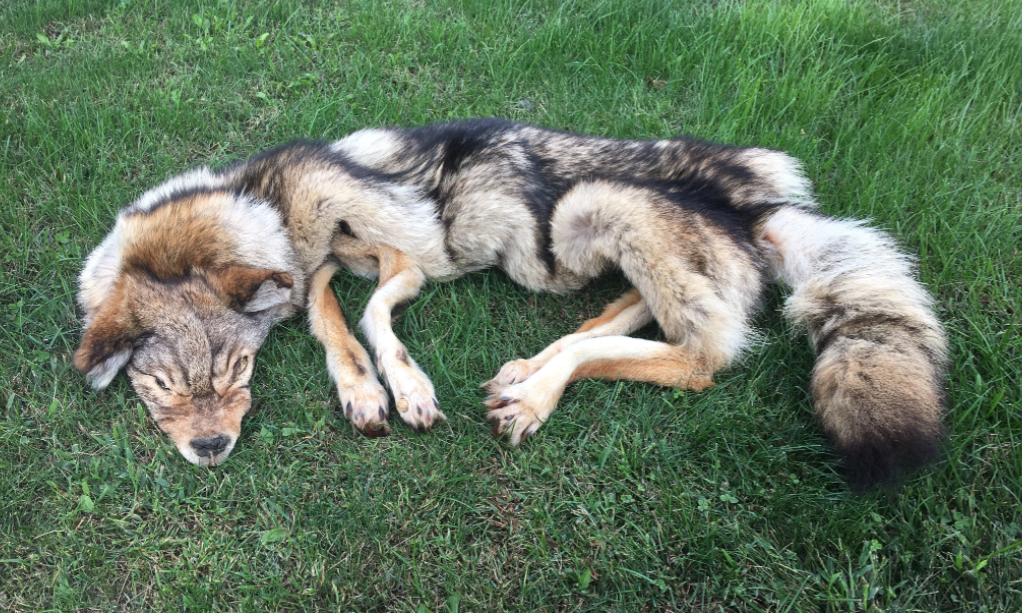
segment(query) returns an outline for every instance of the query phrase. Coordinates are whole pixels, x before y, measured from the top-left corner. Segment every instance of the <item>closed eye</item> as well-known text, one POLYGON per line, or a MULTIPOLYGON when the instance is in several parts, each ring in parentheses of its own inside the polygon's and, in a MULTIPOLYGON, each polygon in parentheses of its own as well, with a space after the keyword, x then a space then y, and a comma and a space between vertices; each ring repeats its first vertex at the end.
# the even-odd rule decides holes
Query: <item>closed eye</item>
POLYGON ((129 370, 133 370, 141 374, 152 378, 158 387, 162 390, 167 392, 171 392, 170 388, 162 378, 158 376, 143 371, 136 368, 129 367, 129 370))
POLYGON ((247 368, 249 361, 249 357, 246 355, 237 360, 232 371, 232 382, 236 381, 243 375, 247 368))

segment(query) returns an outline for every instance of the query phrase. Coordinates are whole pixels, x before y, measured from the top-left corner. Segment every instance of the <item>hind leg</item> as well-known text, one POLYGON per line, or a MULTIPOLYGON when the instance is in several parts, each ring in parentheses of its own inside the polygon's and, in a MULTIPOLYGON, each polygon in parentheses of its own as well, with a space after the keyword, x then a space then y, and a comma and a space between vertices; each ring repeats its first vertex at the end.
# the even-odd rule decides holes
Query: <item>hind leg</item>
POLYGON ((506 363, 492 380, 482 386, 490 390, 523 381, 536 372, 556 355, 566 348, 585 339, 616 335, 628 335, 652 321, 652 315, 637 289, 632 289, 606 307, 601 315, 586 321, 575 333, 564 336, 545 348, 542 352, 529 359, 520 359, 506 363))
POLYGON ((491 390, 491 395, 484 403, 490 410, 486 418, 494 423, 493 431, 496 436, 509 431, 512 445, 516 445, 536 431, 551 415, 566 386, 571 382, 583 378, 623 379, 641 381, 699 391, 713 385, 711 368, 705 359, 681 348, 661 342, 618 336, 583 339, 562 350, 527 380, 511 385, 496 385, 491 390))
MULTIPOLYGON (((762 290, 761 268, 741 229, 726 218, 726 209, 710 216, 702 212, 716 204, 701 201, 699 194, 678 193, 608 180, 576 184, 559 202, 551 222, 552 249, 559 264, 583 279, 595 276, 611 265, 617 265, 641 295, 641 303, 657 322, 671 344, 614 336, 583 339, 563 349, 522 382, 496 381, 486 402, 497 433, 510 430, 513 445, 536 430, 551 414, 567 383, 582 377, 623 378, 700 390, 712 384, 711 374, 728 363, 747 345, 749 332, 748 317, 762 290)), ((620 320, 616 318, 579 333, 589 334, 620 320)))

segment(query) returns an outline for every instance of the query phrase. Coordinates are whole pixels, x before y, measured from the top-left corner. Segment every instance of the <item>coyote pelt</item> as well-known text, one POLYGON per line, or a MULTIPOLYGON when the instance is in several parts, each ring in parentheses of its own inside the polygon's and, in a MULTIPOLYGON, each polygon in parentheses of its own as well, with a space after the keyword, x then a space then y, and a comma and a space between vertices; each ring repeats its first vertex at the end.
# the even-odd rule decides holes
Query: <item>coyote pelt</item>
POLYGON ((197 169, 164 182, 121 212, 114 230, 91 255, 82 274, 79 298, 87 326, 74 363, 102 388, 125 366, 136 390, 186 458, 201 465, 222 463, 237 441, 241 418, 249 408, 252 361, 271 324, 307 308, 312 332, 323 343, 343 412, 360 431, 373 436, 389 433, 390 401, 376 374, 385 379, 401 418, 420 432, 445 419, 430 381, 391 330, 391 310, 418 295, 423 283, 497 265, 517 282, 535 291, 569 292, 609 269, 620 269, 634 288, 596 317, 534 357, 507 363, 487 386, 489 418, 516 445, 548 419, 567 384, 579 378, 629 379, 699 390, 713 384, 712 374, 735 359, 750 342, 750 320, 769 281, 781 280, 792 290, 784 312, 810 334, 818 357, 811 384, 816 412, 857 487, 889 482, 940 453, 946 344, 929 295, 912 276, 910 259, 881 231, 820 214, 798 161, 777 150, 723 146, 687 139, 631 141, 572 134, 499 120, 469 120, 410 129, 365 129, 333 143, 293 142, 222 170, 197 169), (354 336, 328 280, 339 266, 380 280, 360 322, 373 358, 354 336), (655 320, 668 342, 635 339, 627 335, 655 320))

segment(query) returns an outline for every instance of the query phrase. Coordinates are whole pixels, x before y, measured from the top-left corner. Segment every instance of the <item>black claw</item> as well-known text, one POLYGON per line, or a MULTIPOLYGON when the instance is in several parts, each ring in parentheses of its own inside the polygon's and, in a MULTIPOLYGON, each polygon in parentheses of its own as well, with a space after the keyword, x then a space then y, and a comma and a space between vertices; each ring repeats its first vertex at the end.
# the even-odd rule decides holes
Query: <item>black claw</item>
POLYGON ((386 420, 386 414, 383 407, 381 405, 379 408, 379 414, 381 422, 386 420))
POLYGON ((345 416, 350 418, 353 407, 352 402, 348 401, 345 407, 345 416))
POLYGON ((417 410, 417 414, 421 416, 422 414, 422 410, 421 406, 417 406, 416 408, 417 410))
POLYGON ((510 382, 510 385, 514 385, 516 383, 517 379, 513 377, 510 382))
POLYGON ((439 410, 439 404, 437 399, 435 398, 433 398, 433 403, 436 409, 439 410))

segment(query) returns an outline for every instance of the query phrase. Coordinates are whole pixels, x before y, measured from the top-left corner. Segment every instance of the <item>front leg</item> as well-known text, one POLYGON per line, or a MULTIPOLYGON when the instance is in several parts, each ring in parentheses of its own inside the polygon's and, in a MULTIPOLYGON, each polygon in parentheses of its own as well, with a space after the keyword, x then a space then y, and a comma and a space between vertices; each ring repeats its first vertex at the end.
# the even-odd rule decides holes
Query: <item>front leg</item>
POLYGON ((337 385, 341 406, 344 414, 358 430, 371 437, 384 436, 390 432, 387 420, 388 397, 376 376, 368 354, 351 332, 335 295, 329 285, 330 278, 339 267, 334 262, 326 262, 314 273, 310 282, 308 295, 309 317, 312 332, 325 347, 329 372, 337 385))
POLYGON ((386 380, 395 400, 395 404, 402 419, 419 432, 425 432, 437 423, 447 420, 441 411, 431 382, 409 355, 407 350, 394 333, 391 326, 393 308, 417 296, 425 280, 425 275, 406 254, 388 247, 379 247, 378 251, 380 284, 370 300, 360 324, 370 344, 375 348, 377 367, 386 380))

